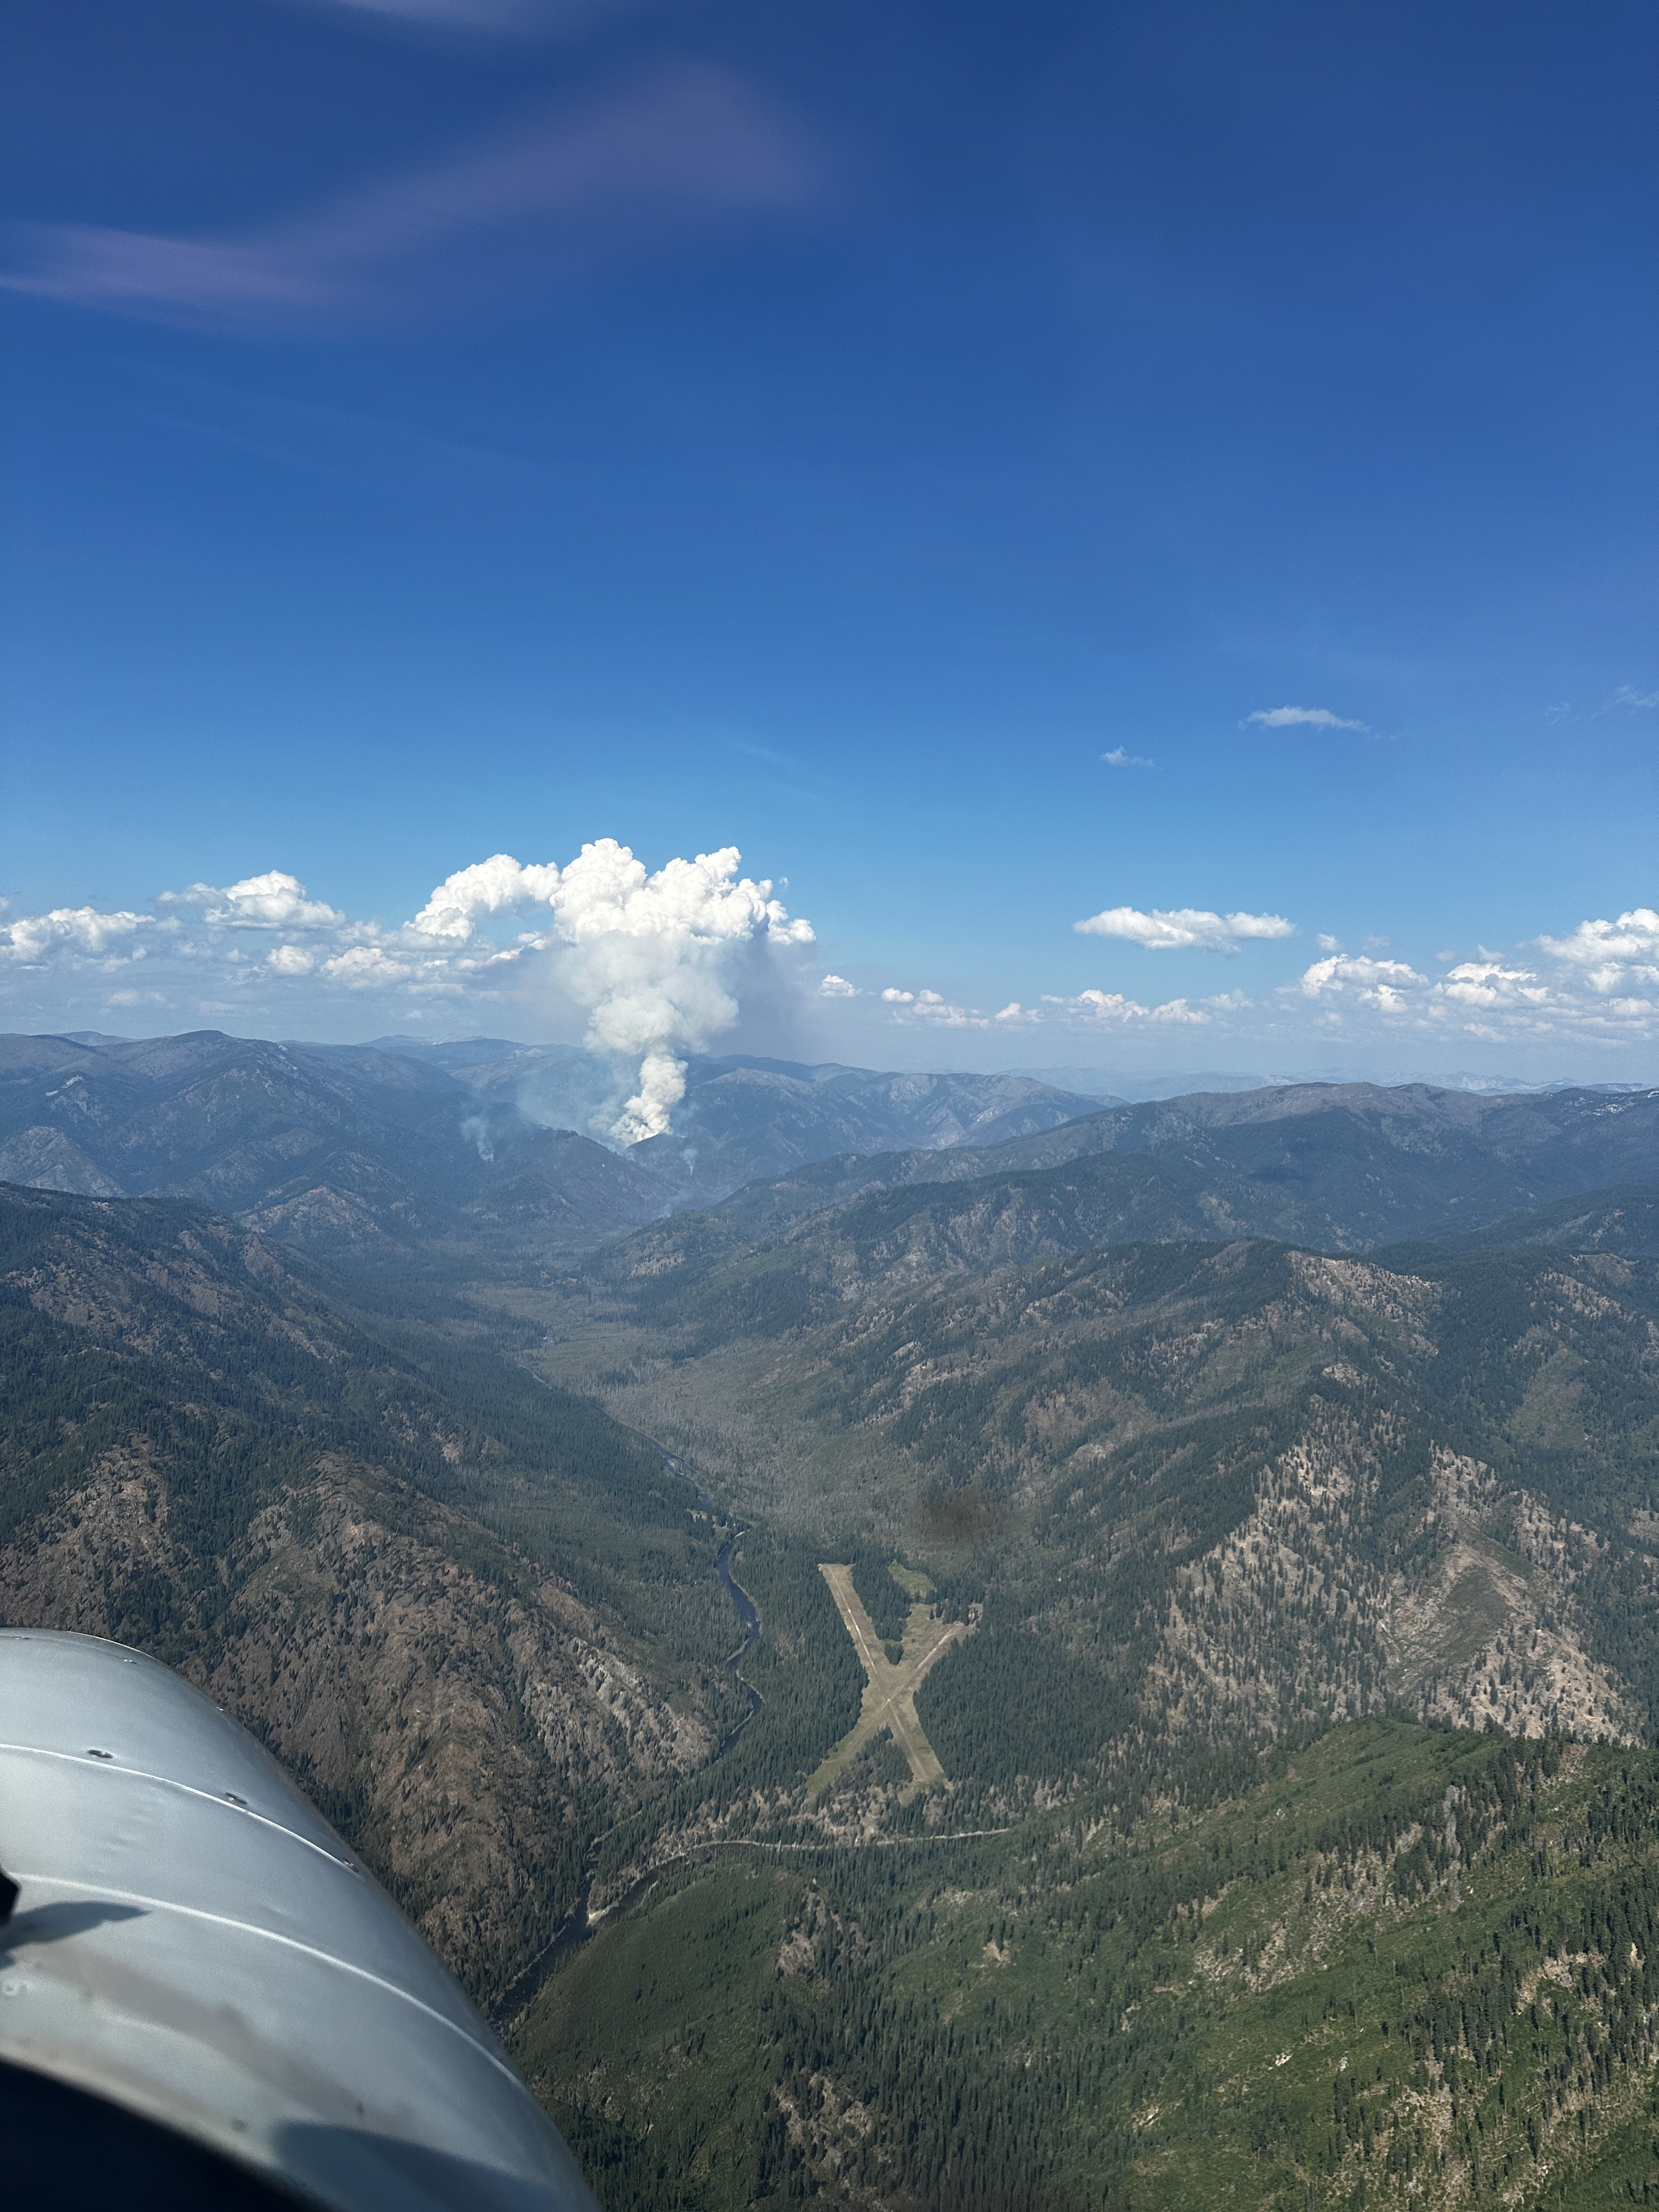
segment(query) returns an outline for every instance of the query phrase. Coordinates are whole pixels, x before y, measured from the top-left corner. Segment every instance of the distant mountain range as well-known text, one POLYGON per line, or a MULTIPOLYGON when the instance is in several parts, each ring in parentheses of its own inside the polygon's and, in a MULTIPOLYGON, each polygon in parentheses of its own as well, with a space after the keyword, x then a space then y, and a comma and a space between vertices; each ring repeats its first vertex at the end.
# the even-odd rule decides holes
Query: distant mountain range
MULTIPOLYGON (((589 1053, 483 1038, 433 1047, 387 1039, 360 1047, 278 1044, 207 1031, 154 1040, 27 1036, 0 1037, 0 1181, 91 1196, 185 1195, 292 1244, 345 1258, 448 1246, 550 1247, 590 1243, 689 1209, 717 1209, 719 1246, 774 1237, 805 1217, 837 1211, 836 1235, 914 1267, 1015 1263, 1129 1238, 1277 1237, 1339 1251, 1425 1236, 1467 1237, 1532 1208, 1540 1236, 1554 1239, 1585 1194, 1659 1182, 1659 1092, 1565 1090, 1516 1096, 1410 1085, 1295 1085, 1110 1104, 1025 1076, 898 1073, 738 1057, 694 1060, 674 1133, 624 1149, 599 1139, 621 1100, 615 1072, 589 1053)), ((1626 1206, 1614 1238, 1649 1234, 1626 1206)))
POLYGON ((828 1160, 744 1188, 705 1218, 680 1218, 651 1233, 653 1250, 675 1247, 704 1260, 778 1242, 819 1248, 826 1270, 908 1276, 1032 1261, 1129 1240, 1223 1239, 1267 1235, 1332 1251, 1358 1251, 1406 1239, 1593 1241, 1589 1214, 1612 1207, 1598 1233, 1609 1249, 1645 1250, 1655 1229, 1644 1190, 1659 1183, 1659 1091, 1614 1096, 1587 1090, 1498 1098, 1413 1086, 1309 1085, 1111 1107, 1032 1136, 974 1148, 828 1160))
POLYGON ((1018 1076, 912 1076, 738 1060, 696 1062, 679 1133, 623 1151, 595 1140, 590 1125, 621 1102, 612 1071, 585 1053, 483 1039, 427 1049, 392 1040, 361 1047, 281 1044, 206 1031, 153 1040, 11 1036, 0 1039, 0 1181, 91 1196, 165 1194, 191 1197, 293 1244, 364 1256, 445 1239, 568 1241, 628 1228, 685 1203, 716 1200, 755 1176, 774 1175, 831 1153, 995 1141, 1052 1129, 1096 1103, 1018 1076))

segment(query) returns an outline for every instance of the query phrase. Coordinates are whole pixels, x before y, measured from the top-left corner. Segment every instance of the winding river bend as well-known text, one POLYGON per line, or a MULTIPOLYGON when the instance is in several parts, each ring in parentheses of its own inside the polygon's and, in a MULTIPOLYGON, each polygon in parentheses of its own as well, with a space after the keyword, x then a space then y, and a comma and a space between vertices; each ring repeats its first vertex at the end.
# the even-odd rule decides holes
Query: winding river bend
POLYGON ((715 1563, 716 1577, 735 1608, 742 1631, 741 1641, 726 1662, 748 1701, 748 1711, 718 1746, 714 1756, 719 1758, 729 1749, 763 1703, 761 1693, 738 1671, 759 1639, 760 1624, 758 1611, 751 1597, 737 1583, 731 1572, 730 1559, 745 1531, 739 1528, 728 1535, 717 1553, 715 1563))
MULTIPOLYGON (((501 2024, 521 2014, 549 1976, 589 1939, 603 1917, 629 1905, 656 1880, 654 1874, 644 1876, 595 1918, 589 1911, 601 1836, 590 1847, 582 1881, 574 1902, 544 1949, 512 1984, 494 2008, 495 2021, 501 2024)), ((715 1577, 733 1607, 742 1632, 737 1648, 725 1662, 747 1699, 747 1711, 716 1747, 711 1758, 717 1759, 729 1751, 764 1702, 759 1692, 740 1674, 742 1663, 758 1642, 761 1623, 756 1602, 732 1575, 731 1559, 746 1531, 740 1526, 732 1528, 720 1546, 714 1562, 715 1577)), ((657 1452, 670 1472, 690 1483, 702 1506, 713 1516, 719 1509, 677 1456, 658 1440, 635 1430, 634 1433, 657 1452)))

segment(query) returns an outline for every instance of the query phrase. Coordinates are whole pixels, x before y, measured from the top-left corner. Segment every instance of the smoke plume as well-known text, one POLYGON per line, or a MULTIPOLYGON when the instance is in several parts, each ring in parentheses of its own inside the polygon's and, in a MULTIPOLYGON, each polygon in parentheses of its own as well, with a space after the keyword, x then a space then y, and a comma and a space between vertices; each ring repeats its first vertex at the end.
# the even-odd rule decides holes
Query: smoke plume
POLYGON ((685 1056, 733 1027, 740 1012, 735 988, 743 962, 760 948, 813 942, 811 924, 790 918, 769 882, 737 876, 741 856, 736 847, 670 862, 653 874, 617 840, 588 843, 568 866, 525 866, 502 854, 448 878, 412 925, 421 934, 454 941, 472 936, 479 914, 533 900, 551 908, 552 929, 530 943, 558 954, 561 982, 588 1014, 588 1043, 614 1061, 638 1067, 636 1087, 605 1132, 615 1141, 630 1145, 665 1133, 685 1090, 685 1056))

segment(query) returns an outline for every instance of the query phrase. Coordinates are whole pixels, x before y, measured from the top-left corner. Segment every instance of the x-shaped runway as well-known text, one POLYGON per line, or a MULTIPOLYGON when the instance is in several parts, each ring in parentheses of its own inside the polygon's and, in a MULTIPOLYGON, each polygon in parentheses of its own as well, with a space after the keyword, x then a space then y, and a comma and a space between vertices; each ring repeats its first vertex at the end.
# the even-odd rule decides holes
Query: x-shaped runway
POLYGON ((850 1565, 822 1563, 820 1567, 865 1668, 867 1679, 860 1717, 854 1727, 828 1755, 809 1783, 809 1796, 822 1790, 883 1729, 890 1731, 907 1759, 916 1787, 945 1782, 945 1771, 918 1720, 914 1693, 945 1650, 970 1632, 963 1623, 938 1621, 923 1604, 913 1603, 903 1640, 903 1656, 896 1665, 888 1660, 883 1643, 855 1590, 850 1565))

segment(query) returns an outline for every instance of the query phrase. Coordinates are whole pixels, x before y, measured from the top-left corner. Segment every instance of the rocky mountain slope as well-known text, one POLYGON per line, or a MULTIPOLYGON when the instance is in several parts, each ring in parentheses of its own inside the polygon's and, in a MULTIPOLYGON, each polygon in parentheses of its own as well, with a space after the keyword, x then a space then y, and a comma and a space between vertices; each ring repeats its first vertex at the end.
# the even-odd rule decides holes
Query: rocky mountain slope
POLYGON ((770 1273, 721 1267, 682 1285, 650 1261, 673 1225, 607 1256, 608 1302, 543 1354, 551 1373, 604 1386, 613 1406, 726 1460, 735 1500, 815 1538, 884 1542, 918 1561, 957 1601, 984 1601, 981 1631, 921 1692, 922 1721, 951 1773, 1000 1787, 1071 1787, 1066 1778, 1393 1708, 1467 1724, 1643 1736, 1659 1717, 1659 1274, 1653 1261, 1538 1250, 1460 1256, 1420 1246, 1386 1264, 1264 1243, 1132 1245, 1032 1267, 818 1282, 791 1270, 794 1245, 775 1248, 770 1273))
POLYGON ((1054 1102, 934 1085, 881 1097, 815 1070, 696 1072, 730 1152, 901 1118, 932 1147, 803 1164, 668 1219, 651 1164, 592 1146, 594 1197, 580 1231, 550 1229, 516 1178, 564 1188, 519 1128, 510 1052, 301 1054, 189 1038, 91 1066, 30 1040, 10 1095, 38 1158, 216 1190, 240 1220, 186 1200, 0 1191, 0 1616, 114 1632, 161 1651, 261 1731, 380 1870, 511 2032, 614 2211, 779 2204, 1032 2206, 1573 2204, 1650 2178, 1648 1949, 1659 1819, 1650 1741, 1659 1731, 1659 1243, 1654 1094, 1504 1098, 1319 1086, 1108 1109, 978 1146, 966 1140, 1054 1102), (926 1788, 884 1735, 823 1768, 859 1717, 865 1674, 819 1563, 841 1563, 878 1639, 961 1629, 915 1699, 941 1781, 926 1788), (761 1623, 739 1690, 714 1553, 726 1540, 761 1623), (598 1243, 617 1170, 653 1218, 598 1243), (524 1973, 575 1899, 586 1897, 551 1974, 524 1973), (637 1433, 662 1438, 720 1504, 711 1512, 637 1433))
POLYGON ((571 1902, 589 1838, 655 1779, 693 1770, 744 1710, 723 1665, 732 1624, 712 1572, 716 1534, 688 1484, 590 1404, 536 1383, 521 1367, 472 1341, 375 1336, 343 1312, 270 1243, 182 1202, 92 1200, 0 1191, 0 1615, 8 1624, 72 1628, 131 1642, 180 1667, 263 1737, 339 1823, 477 1993, 487 2000, 522 1969, 571 1902))
MULTIPOLYGON (((973 1628, 917 1693, 917 1713, 949 1783, 918 1796, 896 1751, 876 1744, 812 1802, 800 1770, 698 1778, 609 1838, 600 1862, 609 1917, 516 2026, 517 2046, 612 2206, 1025 2204, 1042 2208, 1585 2206, 1637 2201, 1655 2186, 1651 1950, 1659 1928, 1659 1774, 1649 1744, 1659 1722, 1659 1267, 1617 1248, 1642 1208, 1628 1194, 1577 1208, 1593 1246, 1460 1254, 1423 1244, 1368 1260, 1255 1241, 1127 1245, 1030 1266, 792 1278, 811 1238, 756 1244, 706 1273, 650 1272, 688 1222, 605 1255, 586 1296, 568 1295, 542 1361, 724 1469, 729 1496, 820 1558, 890 1559, 896 1611, 918 1585, 973 1628)), ((777 1632, 809 1650, 825 1627, 779 1607, 777 1632)))

